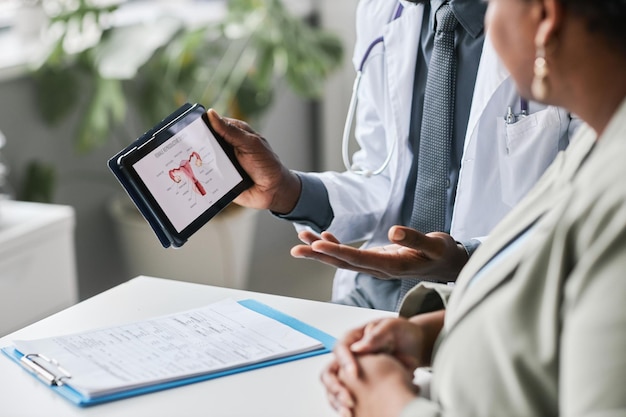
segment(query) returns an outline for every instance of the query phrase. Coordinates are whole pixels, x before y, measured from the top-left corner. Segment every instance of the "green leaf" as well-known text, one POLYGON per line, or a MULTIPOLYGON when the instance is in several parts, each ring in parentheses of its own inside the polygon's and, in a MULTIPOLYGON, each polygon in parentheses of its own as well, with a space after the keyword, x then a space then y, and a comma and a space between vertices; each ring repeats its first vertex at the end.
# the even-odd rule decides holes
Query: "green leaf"
POLYGON ((97 77, 94 80, 94 93, 85 113, 82 118, 82 122, 79 128, 76 144, 79 152, 87 152, 105 143, 109 138, 114 129, 124 121, 126 113, 126 100, 123 92, 121 80, 114 80, 97 77))
POLYGON ((236 101, 237 111, 248 120, 256 118, 265 112, 269 107, 273 99, 273 93, 271 88, 260 89, 250 76, 246 78, 236 93, 236 101))
POLYGON ((18 194, 18 198, 23 201, 27 201, 47 203, 52 203, 56 182, 56 173, 55 169, 51 164, 47 164, 39 161, 34 160, 29 163, 26 168, 23 181, 22 186, 18 194))
POLYGON ((78 100, 80 87, 78 78, 76 72, 66 68, 61 68, 43 67, 34 74, 34 78, 36 99, 36 104, 40 113, 45 121, 50 124, 55 124, 67 117, 76 106, 78 100))
POLYGON ((274 73, 275 63, 274 59, 275 55, 273 46, 266 44, 258 47, 261 50, 257 58, 256 68, 251 71, 251 80, 259 90, 266 91, 271 89, 274 79, 274 73))

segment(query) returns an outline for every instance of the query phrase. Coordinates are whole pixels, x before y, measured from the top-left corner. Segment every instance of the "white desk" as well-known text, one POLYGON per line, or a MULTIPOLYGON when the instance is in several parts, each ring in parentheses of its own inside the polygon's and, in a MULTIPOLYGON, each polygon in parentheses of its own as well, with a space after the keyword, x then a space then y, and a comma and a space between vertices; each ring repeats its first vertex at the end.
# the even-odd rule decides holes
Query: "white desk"
POLYGON ((74 240, 75 212, 70 206, 14 201, 1 201, 0 206, 0 337, 76 303, 78 296, 74 240))
MULTIPOLYGON (((55 393, 0 353, 0 416, 22 417, 39 416, 81 416, 186 417, 191 416, 232 417, 309 417, 337 416, 327 403, 319 377, 320 372, 330 359, 327 354, 136 397, 85 408, 76 407, 55 393)), ((336 337, 342 336, 345 331, 375 318, 395 316, 393 313, 251 292, 148 277, 138 277, 0 339, 0 347, 9 345, 11 340, 39 338, 109 326, 198 307, 226 298, 242 299, 253 298, 318 328, 336 337)))

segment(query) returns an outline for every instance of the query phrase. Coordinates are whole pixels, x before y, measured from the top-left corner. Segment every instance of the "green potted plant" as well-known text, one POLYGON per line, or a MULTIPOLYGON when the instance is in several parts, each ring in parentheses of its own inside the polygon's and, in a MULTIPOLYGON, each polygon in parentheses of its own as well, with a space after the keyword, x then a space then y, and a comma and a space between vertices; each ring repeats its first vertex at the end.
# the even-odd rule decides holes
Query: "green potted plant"
POLYGON ((75 137, 77 150, 87 152, 114 137, 117 128, 124 125, 129 105, 135 105, 147 128, 184 102, 199 102, 212 107, 223 113, 253 121, 269 108, 275 88, 283 82, 301 97, 318 97, 327 75, 341 62, 342 46, 336 37, 311 25, 307 20, 291 15, 280 0, 230 0, 224 3, 227 10, 223 20, 189 28, 180 19, 164 18, 154 22, 120 27, 110 26, 110 18, 119 5, 97 6, 86 0, 79 0, 72 10, 59 9, 50 21, 48 54, 33 73, 37 83, 39 111, 46 121, 55 123, 67 116, 80 102, 84 109, 75 137), (80 94, 89 96, 86 104, 80 101, 80 94))
MULTIPOLYGON (((86 0, 79 0, 71 11, 60 7, 50 19, 48 52, 33 73, 36 82, 40 115, 50 123, 58 123, 79 107, 81 114, 74 141, 77 152, 89 152, 114 139, 122 147, 138 134, 126 132, 129 112, 139 113, 142 126, 139 131, 144 131, 184 102, 198 102, 217 109, 221 113, 256 123, 270 107, 276 89, 285 85, 301 96, 314 98, 318 95, 328 74, 341 62, 342 48, 337 38, 313 26, 300 16, 292 16, 280 0, 231 0, 224 3, 224 19, 190 27, 181 20, 172 17, 126 26, 110 25, 111 19, 119 8, 117 4, 97 6, 86 0)), ((123 198, 112 202, 111 209, 128 259, 141 265, 130 265, 130 274, 150 274, 168 277, 181 271, 179 265, 201 262, 186 259, 213 256, 220 260, 219 265, 211 273, 235 277, 235 286, 243 287, 246 263, 240 259, 227 259, 237 252, 240 257, 250 251, 235 239, 228 237, 250 234, 255 225, 253 211, 228 209, 212 220, 203 236, 195 236, 181 250, 164 252, 136 210, 128 205, 129 199, 123 198), (164 261, 155 270, 156 260, 164 261)), ((43 200, 54 198, 55 171, 44 163, 32 161, 21 198, 43 200)), ((186 279, 197 281, 202 279, 194 276, 186 279)))

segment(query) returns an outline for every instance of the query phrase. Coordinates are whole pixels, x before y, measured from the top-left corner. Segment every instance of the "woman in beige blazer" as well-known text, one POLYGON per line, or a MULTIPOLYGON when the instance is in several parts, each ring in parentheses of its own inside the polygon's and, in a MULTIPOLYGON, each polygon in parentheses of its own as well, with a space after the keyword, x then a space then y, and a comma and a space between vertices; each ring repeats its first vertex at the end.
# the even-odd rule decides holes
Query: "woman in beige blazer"
POLYGON ((352 331, 336 345, 334 359, 322 375, 330 403, 343 416, 626 416, 626 0, 490 0, 487 20, 489 36, 524 96, 570 109, 586 122, 566 152, 562 153, 527 197, 504 219, 466 265, 453 288, 435 284, 421 284, 406 296, 400 313, 404 318, 381 320, 352 331), (430 396, 426 397, 413 382, 415 368, 431 365, 433 373, 430 396))

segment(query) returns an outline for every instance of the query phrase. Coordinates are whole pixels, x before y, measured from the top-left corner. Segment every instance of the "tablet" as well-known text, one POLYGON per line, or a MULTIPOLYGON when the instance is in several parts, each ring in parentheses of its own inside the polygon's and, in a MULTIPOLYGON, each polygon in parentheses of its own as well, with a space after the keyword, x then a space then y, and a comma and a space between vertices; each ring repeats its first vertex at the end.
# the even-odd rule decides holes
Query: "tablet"
POLYGON ((204 107, 198 104, 186 104, 110 159, 108 165, 155 232, 164 247, 180 247, 199 229, 253 183, 239 164, 232 149, 211 127, 204 107))

